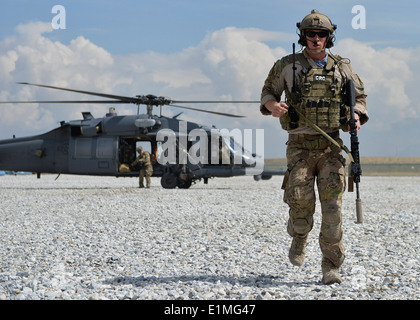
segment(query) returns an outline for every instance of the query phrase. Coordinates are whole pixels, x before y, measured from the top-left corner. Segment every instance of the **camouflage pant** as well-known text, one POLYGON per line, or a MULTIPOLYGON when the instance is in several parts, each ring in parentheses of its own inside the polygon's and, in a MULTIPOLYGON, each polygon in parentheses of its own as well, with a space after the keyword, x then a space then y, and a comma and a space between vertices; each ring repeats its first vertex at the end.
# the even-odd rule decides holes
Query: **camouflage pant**
POLYGON ((151 184, 151 177, 153 173, 153 169, 148 167, 144 168, 141 168, 139 174, 139 185, 140 187, 144 187, 143 179, 145 178, 146 180, 146 186, 149 188, 151 184))
MULTIPOLYGON (((316 198, 314 184, 316 179, 322 214, 322 219, 319 238, 319 243, 323 256, 327 258, 338 267, 342 264, 344 257, 344 247, 342 243, 342 216, 341 212, 342 196, 346 186, 344 165, 345 161, 339 148, 333 145, 321 136, 295 135, 290 135, 287 150, 287 155, 289 175, 285 187, 284 200, 289 206, 289 218, 287 230, 291 236, 306 235, 312 230, 316 198)), ((334 138, 342 144, 337 132, 334 138)))

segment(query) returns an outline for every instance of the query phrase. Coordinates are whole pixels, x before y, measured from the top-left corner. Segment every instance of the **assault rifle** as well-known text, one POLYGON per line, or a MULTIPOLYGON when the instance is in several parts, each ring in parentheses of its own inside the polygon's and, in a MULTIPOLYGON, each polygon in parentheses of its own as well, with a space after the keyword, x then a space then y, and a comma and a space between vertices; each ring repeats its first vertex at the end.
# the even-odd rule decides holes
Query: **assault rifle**
POLYGON ((357 223, 362 223, 363 221, 361 200, 360 198, 359 187, 360 177, 362 173, 360 162, 359 153, 359 143, 357 133, 356 120, 354 116, 355 96, 355 91, 354 84, 352 80, 347 80, 346 85, 346 89, 347 105, 350 106, 350 118, 349 122, 350 130, 351 154, 353 158, 350 169, 348 180, 348 192, 354 192, 354 182, 356 185, 356 209, 357 223))

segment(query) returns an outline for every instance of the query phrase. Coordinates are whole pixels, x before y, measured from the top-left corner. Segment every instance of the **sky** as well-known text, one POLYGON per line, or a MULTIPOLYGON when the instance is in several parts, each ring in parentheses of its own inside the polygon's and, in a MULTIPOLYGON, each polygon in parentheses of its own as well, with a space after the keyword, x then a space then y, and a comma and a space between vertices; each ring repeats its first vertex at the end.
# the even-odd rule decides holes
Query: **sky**
MULTIPOLYGON (((259 100, 262 86, 269 71, 276 60, 291 52, 293 41, 299 50, 296 24, 314 8, 325 14, 338 26, 334 45, 330 52, 350 59, 353 68, 365 84, 370 119, 359 131, 360 153, 362 157, 420 157, 419 125, 420 115, 420 100, 417 95, 420 76, 420 30, 417 22, 420 5, 419 1, 344 0, 340 1, 222 0, 123 0, 119 1, 95 0, 0 0, 0 101, 35 100, 96 99, 85 95, 17 84, 17 82, 28 82, 129 96, 152 94, 178 100, 259 100)), ((58 126, 60 122, 81 119, 81 111, 89 111, 96 117, 104 116, 110 105, 64 104, 0 104, 0 139, 33 135, 46 132, 58 126)), ((256 139, 256 129, 264 129, 264 158, 285 158, 287 133, 281 129, 278 119, 260 114, 259 104, 226 104, 187 106, 245 115, 245 118, 236 119, 165 107, 162 114, 170 116, 183 112, 179 119, 230 129, 252 129, 256 139)), ((137 113, 137 107, 133 105, 113 105, 120 115, 137 113)), ((350 147, 350 135, 342 132, 341 136, 346 145, 350 147)))

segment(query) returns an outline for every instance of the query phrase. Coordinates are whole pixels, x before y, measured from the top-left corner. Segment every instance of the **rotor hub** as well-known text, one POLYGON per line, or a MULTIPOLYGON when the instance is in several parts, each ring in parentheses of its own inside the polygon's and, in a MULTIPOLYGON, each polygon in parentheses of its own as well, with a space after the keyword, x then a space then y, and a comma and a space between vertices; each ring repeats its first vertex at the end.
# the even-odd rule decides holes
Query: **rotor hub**
POLYGON ((158 96, 160 97, 150 94, 148 95, 138 95, 136 96, 137 100, 138 100, 136 104, 143 104, 153 106, 157 106, 168 105, 172 103, 172 100, 166 98, 162 96, 158 96))

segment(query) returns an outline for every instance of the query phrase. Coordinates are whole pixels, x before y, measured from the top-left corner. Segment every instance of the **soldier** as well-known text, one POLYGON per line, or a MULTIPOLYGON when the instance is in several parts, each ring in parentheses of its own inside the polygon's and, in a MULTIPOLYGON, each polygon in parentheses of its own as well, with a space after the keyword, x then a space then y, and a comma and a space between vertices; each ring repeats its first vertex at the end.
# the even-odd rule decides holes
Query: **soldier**
POLYGON ((294 266, 303 265, 307 237, 313 226, 316 197, 314 187, 315 180, 321 204, 322 219, 319 237, 319 243, 322 254, 321 268, 323 273, 322 282, 326 284, 342 282, 338 269, 342 264, 345 256, 342 241, 342 216, 341 211, 342 195, 345 190, 345 161, 340 148, 326 138, 323 134, 327 134, 342 147, 343 143, 339 136, 339 130, 348 131, 349 108, 343 102, 343 89, 347 80, 353 79, 356 97, 355 114, 357 121, 357 131, 369 119, 366 107, 366 97, 363 83, 354 72, 348 60, 325 50, 333 46, 335 26, 326 15, 320 13, 313 9, 297 26, 300 31, 298 43, 302 45, 302 52, 284 57, 276 62, 270 71, 262 89, 260 110, 262 114, 280 118, 281 127, 289 132, 286 152, 288 169, 283 182, 284 200, 289 206, 289 216, 287 231, 292 238, 289 254, 289 259, 294 266), (279 102, 283 92, 285 92, 286 102, 279 102), (316 124, 321 131, 317 130, 311 124, 316 124))
POLYGON ((153 173, 153 168, 151 162, 150 154, 146 151, 143 151, 142 147, 139 147, 136 149, 139 155, 135 160, 135 161, 131 163, 131 166, 136 166, 134 165, 140 164, 139 179, 139 188, 144 188, 143 179, 145 176, 146 180, 146 187, 150 189, 151 181, 151 177, 153 173))

